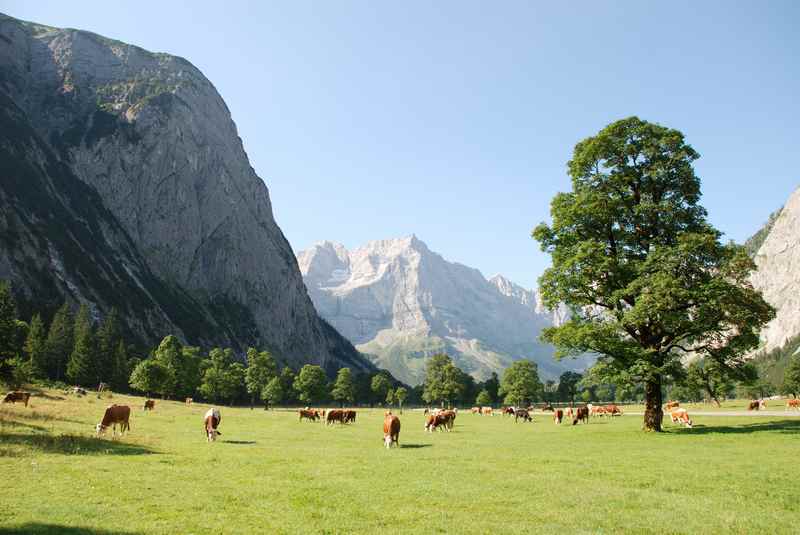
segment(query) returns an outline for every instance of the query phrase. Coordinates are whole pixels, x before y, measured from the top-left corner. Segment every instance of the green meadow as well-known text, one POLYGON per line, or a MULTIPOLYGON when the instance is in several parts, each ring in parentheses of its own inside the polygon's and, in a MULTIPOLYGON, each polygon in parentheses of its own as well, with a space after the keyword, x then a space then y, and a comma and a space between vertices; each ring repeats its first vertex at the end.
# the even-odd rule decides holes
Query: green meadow
POLYGON ((0 465, 5 481, 0 518, 0 534, 19 533, 105 534, 110 533, 460 533, 797 533, 800 525, 800 417, 695 417, 695 428, 685 429, 667 423, 664 434, 643 434, 638 416, 594 420, 588 425, 554 425, 549 414, 536 413, 534 424, 515 423, 511 417, 481 417, 460 411, 452 432, 425 433, 422 411, 404 410, 399 448, 387 450, 382 445, 382 410, 360 410, 355 424, 329 427, 319 423, 300 422, 293 411, 222 407, 221 435, 216 443, 206 443, 201 420, 208 405, 158 401, 154 412, 142 413, 142 398, 115 395, 113 399, 79 398, 47 390, 31 399, 31 407, 0 405, 0 465), (94 438, 93 432, 105 406, 112 402, 132 405, 131 433, 123 438, 94 438))

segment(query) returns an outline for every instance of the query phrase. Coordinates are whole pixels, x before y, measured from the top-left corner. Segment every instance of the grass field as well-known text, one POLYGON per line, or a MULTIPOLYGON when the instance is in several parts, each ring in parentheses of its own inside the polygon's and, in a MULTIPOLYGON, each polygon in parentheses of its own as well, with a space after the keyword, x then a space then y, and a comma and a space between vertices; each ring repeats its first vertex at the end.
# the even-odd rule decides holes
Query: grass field
POLYGON ((388 451, 382 445, 382 411, 361 410, 356 424, 327 428, 319 423, 298 422, 294 412, 222 408, 221 440, 208 445, 202 430, 202 415, 208 406, 158 401, 154 413, 141 413, 142 399, 117 396, 112 401, 133 406, 132 433, 123 439, 93 439, 93 428, 109 400, 90 396, 80 399, 46 391, 46 397, 32 397, 31 407, 0 405, 0 462, 5 484, 0 510, 0 533, 34 533, 104 534, 109 533, 557 533, 799 533, 800 521, 800 419, 773 417, 696 417, 694 430, 671 427, 663 434, 642 434, 639 417, 630 416, 575 426, 555 426, 548 415, 535 415, 535 424, 515 424, 512 418, 482 417, 460 412, 452 433, 424 433, 422 412, 406 410, 402 417, 401 448, 388 451))

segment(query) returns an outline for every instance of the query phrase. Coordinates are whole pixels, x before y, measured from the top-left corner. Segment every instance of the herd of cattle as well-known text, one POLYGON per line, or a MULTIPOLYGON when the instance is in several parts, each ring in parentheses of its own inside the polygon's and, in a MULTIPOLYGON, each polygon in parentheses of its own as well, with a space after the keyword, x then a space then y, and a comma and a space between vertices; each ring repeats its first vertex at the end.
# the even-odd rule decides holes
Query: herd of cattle
MULTIPOLYGON (((580 423, 589 423, 590 417, 613 417, 622 415, 623 411, 616 404, 598 405, 589 403, 578 407, 556 408, 547 403, 541 408, 542 412, 552 412, 554 424, 560 424, 565 420, 571 420, 573 425, 580 423)), ((101 420, 96 426, 96 436, 101 436, 111 427, 112 436, 116 436, 116 426, 120 425, 120 435, 130 430, 130 418, 131 410, 129 406, 113 404, 106 408, 101 420)), ((307 407, 299 410, 299 421, 323 421, 326 425, 355 423, 357 411, 350 409, 316 409, 307 407)), ((425 409, 425 431, 451 431, 458 413, 458 408, 452 409, 425 409)), ((513 416, 515 422, 533 422, 534 407, 503 407, 497 410, 487 406, 470 408, 472 414, 483 416, 493 416, 497 411, 504 416, 513 416)), ((383 425, 384 443, 387 448, 399 446, 400 418, 389 411, 385 413, 383 425)), ((222 434, 218 429, 221 419, 221 414, 218 408, 211 408, 203 415, 203 428, 208 442, 215 441, 217 436, 222 434)), ((668 401, 663 408, 664 415, 669 415, 673 423, 691 428, 693 423, 686 409, 681 407, 679 401, 668 401)), ((23 403, 27 408, 31 397, 29 392, 14 391, 6 393, 2 403, 23 403)), ((748 410, 760 410, 766 408, 766 400, 760 399, 748 402, 748 410)), ((794 409, 800 411, 800 399, 786 399, 786 410, 794 409)), ((155 409, 155 400, 146 399, 143 406, 143 411, 151 411, 155 409)), ((75 387, 75 394, 85 396, 85 390, 75 387)), ((189 397, 185 401, 187 406, 192 404, 193 400, 189 397)), ((98 393, 103 391, 105 385, 101 384, 98 393)))

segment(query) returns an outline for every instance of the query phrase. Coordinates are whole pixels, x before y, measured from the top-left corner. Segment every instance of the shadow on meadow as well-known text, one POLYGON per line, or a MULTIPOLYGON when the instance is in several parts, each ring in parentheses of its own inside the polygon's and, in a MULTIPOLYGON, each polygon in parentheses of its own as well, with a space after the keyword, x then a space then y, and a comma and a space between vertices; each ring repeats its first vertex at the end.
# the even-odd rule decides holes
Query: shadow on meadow
POLYGON ((29 523, 14 527, 0 527, 0 535, 92 535, 134 535, 133 532, 128 532, 101 530, 89 528, 64 526, 52 524, 34 523, 29 523))
POLYGON ((241 445, 251 445, 256 444, 256 441, 250 441, 230 440, 221 440, 220 442, 228 444, 241 445))
POLYGON ((145 447, 110 439, 100 439, 92 437, 69 434, 54 435, 44 434, 21 434, 0 432, 0 442, 3 446, 12 445, 23 446, 40 452, 70 455, 91 455, 100 454, 123 455, 135 455, 153 454, 157 452, 145 447))
POLYGON ((433 445, 431 444, 402 444, 401 446, 400 444, 400 448, 405 449, 417 449, 421 448, 430 447, 433 445))
POLYGON ((761 422, 731 426, 721 425, 695 425, 692 429, 674 428, 670 428, 667 432, 677 432, 695 434, 746 434, 764 432, 773 432, 793 434, 800 434, 800 421, 786 419, 777 421, 761 422))

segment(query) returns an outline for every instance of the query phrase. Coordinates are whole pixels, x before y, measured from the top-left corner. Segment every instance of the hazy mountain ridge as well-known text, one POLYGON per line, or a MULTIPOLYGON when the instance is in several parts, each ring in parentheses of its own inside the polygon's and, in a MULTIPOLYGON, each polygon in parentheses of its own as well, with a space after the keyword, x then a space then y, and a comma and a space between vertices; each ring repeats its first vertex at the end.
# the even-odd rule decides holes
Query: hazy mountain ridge
POLYGON ((553 348, 537 340, 542 328, 563 321, 566 313, 563 309, 553 312, 544 310, 535 292, 524 288, 499 275, 487 280, 478 270, 444 259, 415 236, 398 239, 374 241, 352 251, 335 242, 325 241, 297 254, 300 268, 312 299, 321 315, 381 367, 385 367, 401 380, 415 385, 422 380, 426 357, 440 351, 448 352, 464 370, 478 378, 485 378, 493 371, 499 372, 516 359, 527 358, 537 361, 543 376, 552 377, 567 369, 583 369, 587 360, 556 362, 552 359, 553 348))
MULTIPOLYGON (((38 225, 38 234, 15 232, 20 227, 34 228, 41 219, 30 204, 18 206, 2 228, 5 245, 0 253, 0 277, 8 278, 34 302, 47 287, 47 299, 92 303, 101 315, 113 304, 127 310, 124 320, 148 343, 167 332, 178 333, 192 343, 229 345, 241 349, 251 344, 267 348, 293 365, 311 361, 332 370, 344 364, 359 369, 373 368, 346 340, 319 319, 309 299, 292 250, 274 220, 268 189, 251 167, 225 103, 208 80, 184 58, 155 53, 87 32, 41 26, 0 15, 0 92, 6 123, 27 131, 24 149, 9 136, 2 141, 13 161, 4 162, 12 172, 20 173, 18 166, 38 170, 37 202, 54 207, 64 204, 63 195, 46 184, 56 179, 72 191, 83 183, 93 206, 58 212, 66 227, 97 218, 107 240, 98 239, 98 232, 70 244, 106 268, 97 274, 46 256, 54 247, 51 228, 38 225), (19 267, 23 265, 39 266, 39 278, 19 267), (12 238, 26 253, 24 260, 10 245, 12 238), (63 264, 63 272, 44 268, 63 264), (99 285, 109 286, 101 300, 99 285), (43 157, 53 164, 41 166, 43 157)), ((20 181, 4 183, 3 203, 8 206, 19 193, 20 181)))

